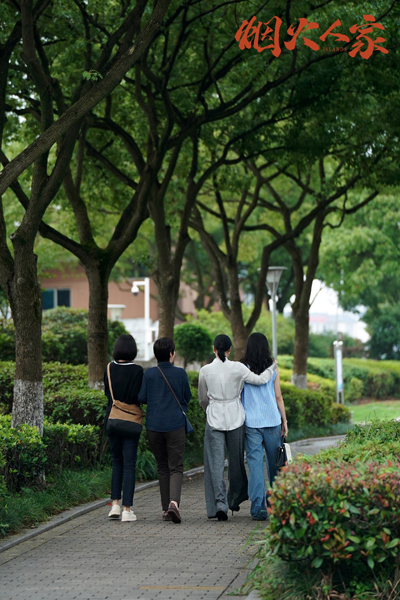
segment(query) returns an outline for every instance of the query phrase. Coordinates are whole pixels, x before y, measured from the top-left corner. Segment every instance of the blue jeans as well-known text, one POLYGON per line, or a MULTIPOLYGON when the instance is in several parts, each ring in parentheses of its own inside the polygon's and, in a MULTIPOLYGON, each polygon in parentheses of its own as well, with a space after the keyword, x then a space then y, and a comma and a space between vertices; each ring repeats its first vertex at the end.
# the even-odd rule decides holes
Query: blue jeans
POLYGON ((121 490, 123 484, 123 497, 122 506, 132 506, 135 486, 137 452, 140 432, 135 439, 120 437, 122 436, 110 435, 108 436, 111 448, 112 458, 112 467, 111 500, 121 500, 121 490))
POLYGON ((248 489, 248 494, 251 501, 251 515, 254 519, 261 511, 266 511, 266 498, 264 472, 264 448, 266 454, 269 483, 271 488, 277 473, 276 464, 277 448, 281 445, 281 435, 282 425, 273 427, 257 428, 245 427, 245 438, 247 463, 249 468, 248 489))

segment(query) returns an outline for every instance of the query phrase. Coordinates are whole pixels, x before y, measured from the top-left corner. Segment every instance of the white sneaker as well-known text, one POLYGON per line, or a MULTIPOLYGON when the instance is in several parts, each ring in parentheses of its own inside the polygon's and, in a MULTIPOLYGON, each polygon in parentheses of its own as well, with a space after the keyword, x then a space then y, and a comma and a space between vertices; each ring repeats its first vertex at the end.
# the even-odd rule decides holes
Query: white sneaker
POLYGON ((135 514, 132 510, 128 511, 123 510, 122 514, 122 518, 121 521, 135 521, 137 520, 137 516, 135 514))
POLYGON ((114 505, 113 505, 109 513, 108 512, 108 517, 112 519, 118 519, 121 515, 121 509, 120 505, 116 504, 114 505))

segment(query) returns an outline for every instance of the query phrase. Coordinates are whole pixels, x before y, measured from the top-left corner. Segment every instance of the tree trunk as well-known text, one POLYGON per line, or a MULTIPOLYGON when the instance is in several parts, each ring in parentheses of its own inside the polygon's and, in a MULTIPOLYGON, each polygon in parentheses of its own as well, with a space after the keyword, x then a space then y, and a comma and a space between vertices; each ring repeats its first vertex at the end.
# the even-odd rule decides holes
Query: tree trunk
POLYGON ((243 306, 240 298, 238 270, 236 260, 231 259, 229 264, 227 265, 228 273, 228 279, 230 306, 229 317, 233 339, 234 360, 239 361, 244 356, 247 340, 249 333, 244 323, 242 310, 243 306))
POLYGON ((234 360, 238 361, 242 359, 245 353, 245 350, 248 337, 248 333, 242 319, 237 318, 233 318, 231 322, 231 327, 233 339, 233 345, 234 357, 233 355, 234 360))
POLYGON ((14 236, 13 240, 14 252, 14 272, 8 286, 8 294, 15 327, 15 344, 16 356, 12 418, 12 427, 25 424, 37 427, 41 435, 43 434, 43 396, 42 373, 42 346, 41 337, 42 303, 41 292, 37 277, 36 258, 30 245, 25 243, 18 236, 14 236))
POLYGON ((308 302, 300 304, 300 305, 295 314, 295 333, 294 356, 293 363, 292 384, 298 388, 305 389, 307 388, 307 365, 309 342, 309 313, 308 302))
POLYGON ((314 224, 313 235, 307 266, 307 274, 305 278, 301 258, 301 249, 297 248, 294 241, 290 242, 287 247, 291 255, 294 275, 296 299, 292 307, 295 318, 295 337, 292 382, 296 387, 304 389, 307 387, 307 365, 309 346, 309 323, 310 301, 312 285, 318 265, 319 259, 319 250, 321 243, 324 219, 326 213, 322 212, 317 217, 314 224))
POLYGON ((155 279, 157 284, 160 303, 159 310, 159 337, 168 337, 172 339, 174 338, 175 311, 177 302, 179 297, 179 285, 180 281, 175 278, 172 273, 163 273, 157 272, 155 275, 155 279))
POLYGON ((90 388, 104 390, 104 385, 103 379, 104 375, 104 371, 108 361, 108 318, 107 314, 108 296, 108 286, 109 270, 97 261, 95 264, 85 265, 85 269, 89 284, 89 310, 87 335, 88 357, 88 379, 90 388))

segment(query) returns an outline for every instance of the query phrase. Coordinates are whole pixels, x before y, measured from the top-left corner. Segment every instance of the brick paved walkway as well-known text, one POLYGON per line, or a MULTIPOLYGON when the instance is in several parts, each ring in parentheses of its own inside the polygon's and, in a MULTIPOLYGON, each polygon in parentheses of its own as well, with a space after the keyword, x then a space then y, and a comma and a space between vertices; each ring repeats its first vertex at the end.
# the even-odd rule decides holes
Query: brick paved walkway
MULTIPOLYGON (((107 520, 108 507, 97 509, 0 553, 0 600, 122 600, 145 600, 227 599, 229 593, 238 588, 244 583, 253 549, 244 545, 257 524, 249 516, 250 502, 243 503, 241 511, 230 517, 228 523, 206 519, 203 475, 196 475, 190 479, 185 477, 181 507, 183 522, 179 525, 162 521, 158 487, 141 491, 135 496, 134 509, 139 521, 131 523, 107 520)), ((339 438, 322 439, 292 444, 293 455, 299 451, 308 454, 314 454, 322 448, 337 442, 339 438)))
POLYGON ((246 571, 245 566, 251 552, 243 546, 256 525, 249 517, 250 502, 244 503, 240 512, 229 518, 228 523, 206 519, 203 485, 203 476, 199 475, 185 480, 181 505, 183 521, 180 525, 162 521, 158 487, 140 492, 135 496, 134 507, 138 520, 132 524, 107 520, 108 507, 95 510, 0 554, 0 600, 103 600, 138 599, 157 600, 214 599, 221 598, 244 582, 246 571))

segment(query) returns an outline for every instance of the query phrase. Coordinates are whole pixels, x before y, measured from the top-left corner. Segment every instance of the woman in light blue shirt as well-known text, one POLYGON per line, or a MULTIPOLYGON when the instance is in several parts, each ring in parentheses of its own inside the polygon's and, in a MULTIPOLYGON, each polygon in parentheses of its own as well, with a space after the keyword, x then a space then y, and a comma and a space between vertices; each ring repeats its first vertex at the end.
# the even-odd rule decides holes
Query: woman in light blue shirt
MULTIPOLYGON (((284 405, 280 387, 280 382, 278 369, 276 369, 271 380, 261 386, 254 386, 245 382, 242 394, 242 401, 245 412, 245 439, 247 463, 249 467, 248 492, 251 502, 251 515, 254 520, 263 520, 267 518, 264 470, 264 449, 266 454, 269 483, 271 487, 277 474, 276 465, 277 450, 281 443, 281 435, 287 436, 288 431, 284 405)), ((254 333, 249 336, 244 357, 242 361, 252 372, 259 374, 274 363, 270 351, 268 341, 265 335, 261 333, 254 333)))

